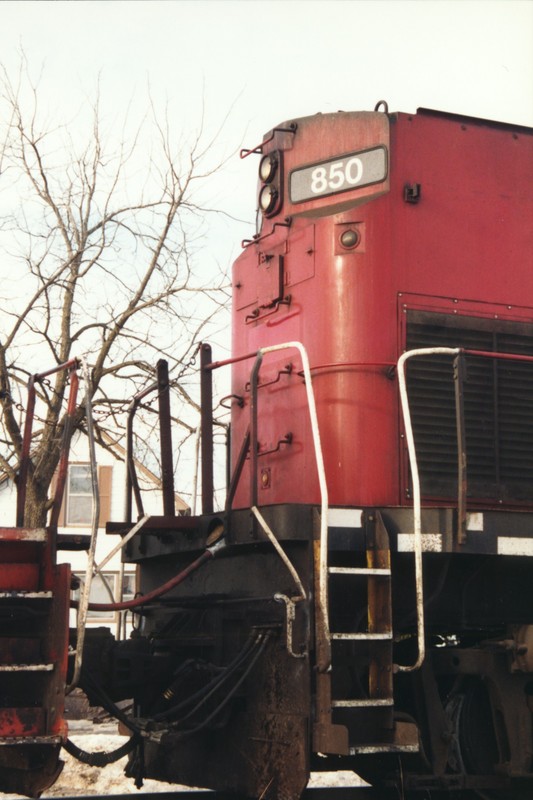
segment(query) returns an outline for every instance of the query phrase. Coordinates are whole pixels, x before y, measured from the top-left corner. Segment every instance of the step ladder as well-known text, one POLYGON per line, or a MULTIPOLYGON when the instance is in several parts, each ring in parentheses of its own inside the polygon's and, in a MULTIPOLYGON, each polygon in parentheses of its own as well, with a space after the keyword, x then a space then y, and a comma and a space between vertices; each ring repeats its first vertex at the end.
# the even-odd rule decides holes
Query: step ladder
POLYGON ((0 791, 38 796, 54 782, 62 768, 59 753, 67 732, 63 716, 68 654, 70 576, 70 565, 55 565, 55 536, 49 528, 0 528, 0 791))
POLYGON ((330 645, 331 661, 330 670, 317 674, 317 719, 314 748, 316 752, 352 755, 393 752, 417 752, 416 726, 394 721, 392 600, 391 589, 391 564, 388 534, 378 511, 366 513, 364 522, 366 545, 364 566, 335 566, 329 564, 335 554, 328 553, 328 624, 326 628, 330 645), (346 612, 356 598, 363 611, 355 621, 346 612), (356 680, 341 679, 351 661, 359 672, 356 680), (361 675, 361 664, 368 667, 361 675))

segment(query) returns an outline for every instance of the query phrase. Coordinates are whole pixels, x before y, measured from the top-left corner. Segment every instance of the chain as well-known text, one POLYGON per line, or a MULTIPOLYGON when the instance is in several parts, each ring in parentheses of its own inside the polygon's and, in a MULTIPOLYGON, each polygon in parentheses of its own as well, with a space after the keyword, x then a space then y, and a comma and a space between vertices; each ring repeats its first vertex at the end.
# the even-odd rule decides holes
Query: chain
MULTIPOLYGON (((202 346, 200 342, 188 360, 184 362, 177 376, 171 380, 171 383, 178 384, 187 371, 196 365, 198 354, 202 346)), ((0 394, 0 399, 11 399, 12 404, 19 412, 24 413, 26 409, 22 403, 15 400, 10 392, 3 390, 0 394)), ((44 378, 38 382, 45 387, 53 394, 57 393, 49 378, 44 378)), ((123 407, 118 407, 114 409, 114 413, 124 413, 129 408, 129 403, 124 401, 123 407)), ((95 416, 99 416, 106 417, 110 416, 110 412, 102 410, 95 410, 95 416)), ((157 394, 154 398, 147 402, 142 404, 143 407, 150 407, 158 398, 157 394)), ((35 412, 34 419, 43 424, 48 423, 35 412)))
MULTIPOLYGON (((0 399, 9 399, 14 408, 21 413, 25 413, 26 409, 25 405, 19 401, 15 400, 11 392, 5 391, 0 394, 0 399)), ((58 393, 52 385, 49 379, 44 379, 38 382, 48 388, 52 394, 58 395, 58 393)), ((44 425, 50 424, 46 419, 42 417, 34 410, 34 420, 44 425)))
MULTIPOLYGON (((0 400, 10 400, 12 407, 16 410, 21 413, 26 413, 26 408, 23 403, 14 399, 12 393, 5 391, 0 394, 0 400)), ((43 424, 47 424, 46 420, 40 417, 34 412, 34 419, 39 422, 43 424)))
MULTIPOLYGON (((169 384, 170 386, 178 384, 185 373, 195 365, 197 360, 197 356, 203 344, 200 342, 195 349, 188 361, 184 362, 177 376, 169 379, 169 384)), ((151 408, 159 398, 159 394, 157 392, 151 399, 141 403, 139 407, 150 410, 151 408)))
POLYGON ((197 356, 203 344, 200 342, 189 359, 186 363, 182 365, 182 368, 173 382, 178 383, 186 372, 196 364, 197 356))

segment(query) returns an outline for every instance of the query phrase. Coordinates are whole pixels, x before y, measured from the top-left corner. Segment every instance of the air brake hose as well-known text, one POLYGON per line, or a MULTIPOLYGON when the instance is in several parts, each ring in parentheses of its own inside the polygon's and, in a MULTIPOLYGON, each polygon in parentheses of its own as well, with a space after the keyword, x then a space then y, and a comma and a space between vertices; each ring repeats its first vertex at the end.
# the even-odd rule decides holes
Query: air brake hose
POLYGON ((69 739, 63 744, 64 749, 72 756, 79 761, 90 766, 100 767, 104 767, 119 760, 128 754, 136 747, 140 740, 140 736, 134 735, 118 748, 110 752, 91 752, 85 751, 80 748, 69 739))
MULTIPOLYGON (((135 598, 131 600, 114 603, 89 603, 89 609, 93 611, 116 611, 134 609, 143 606, 147 603, 157 599, 184 581, 187 577, 198 569, 204 563, 214 557, 217 552, 225 546, 224 540, 219 540, 213 545, 209 547, 193 562, 187 567, 171 579, 161 586, 145 595, 135 598)), ((76 608, 78 604, 77 601, 71 601, 70 608, 76 608)))
MULTIPOLYGON (((216 553, 225 546, 224 540, 220 540, 206 549, 204 553, 176 576, 157 589, 139 598, 118 603, 102 604, 95 603, 89 604, 89 610, 106 611, 123 610, 135 608, 160 597, 179 584, 200 567, 204 563, 214 557, 216 553)), ((71 741, 67 739, 63 746, 68 753, 79 761, 91 766, 104 767, 119 760, 133 750, 140 743, 141 739, 137 732, 130 739, 114 751, 108 752, 92 752, 84 751, 71 741)), ((73 601, 70 607, 77 607, 77 602, 73 601)))

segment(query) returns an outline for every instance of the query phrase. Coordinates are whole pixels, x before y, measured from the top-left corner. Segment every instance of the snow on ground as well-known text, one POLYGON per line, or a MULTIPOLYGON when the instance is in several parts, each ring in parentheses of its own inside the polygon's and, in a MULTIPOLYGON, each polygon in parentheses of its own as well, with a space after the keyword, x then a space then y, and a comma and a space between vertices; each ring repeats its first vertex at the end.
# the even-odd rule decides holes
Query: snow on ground
MULTIPOLYGON (((124 768, 128 757, 102 768, 88 766, 80 763, 63 750, 62 757, 66 764, 58 781, 41 798, 51 798, 79 796, 127 794, 140 794, 151 792, 167 792, 187 789, 187 787, 164 783, 152 780, 145 780, 142 790, 136 790, 133 779, 124 777, 124 768)), ((97 751, 111 751, 124 744, 124 737, 118 735, 116 725, 92 725, 69 722, 69 738, 82 749, 90 752, 97 751)), ((313 773, 309 786, 356 785, 362 783, 352 772, 338 772, 334 773, 313 773)), ((21 800, 20 796, 0 793, 0 800, 21 800)))

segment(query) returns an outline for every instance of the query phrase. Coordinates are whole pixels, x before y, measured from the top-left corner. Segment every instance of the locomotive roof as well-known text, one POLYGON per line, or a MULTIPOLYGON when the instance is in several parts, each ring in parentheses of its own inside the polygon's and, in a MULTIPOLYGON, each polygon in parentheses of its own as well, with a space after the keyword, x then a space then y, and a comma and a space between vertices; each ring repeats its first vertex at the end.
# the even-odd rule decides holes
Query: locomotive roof
POLYGON ((533 128, 526 126, 512 124, 498 121, 446 112, 422 107, 417 109, 417 114, 422 115, 438 117, 454 121, 473 124, 490 126, 490 127, 522 132, 530 135, 533 134, 533 128))
MULTIPOLYGON (((438 118, 452 122, 488 127, 501 130, 529 135, 533 135, 533 127, 465 115, 422 107, 416 109, 416 115, 438 118)), ((271 140, 272 131, 281 130, 294 124, 312 120, 318 117, 335 116, 335 112, 319 113, 289 120, 282 123, 264 134, 263 144, 271 140)), ((386 108, 384 112, 392 122, 400 116, 413 116, 410 112, 396 111, 390 112, 386 108)), ((336 114, 348 114, 362 117, 373 114, 373 111, 353 111, 347 112, 340 110, 336 114)))

